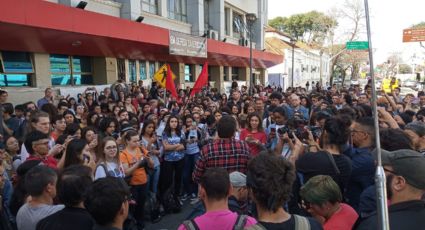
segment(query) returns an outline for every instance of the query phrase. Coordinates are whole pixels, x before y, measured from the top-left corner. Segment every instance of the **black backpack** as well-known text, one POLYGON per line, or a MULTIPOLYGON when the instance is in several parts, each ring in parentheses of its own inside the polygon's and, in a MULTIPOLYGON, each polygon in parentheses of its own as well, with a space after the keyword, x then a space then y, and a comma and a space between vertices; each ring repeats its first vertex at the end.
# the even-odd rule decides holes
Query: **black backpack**
POLYGON ((180 202, 177 200, 176 200, 174 196, 171 188, 170 187, 163 195, 162 200, 162 204, 166 213, 176 213, 180 212, 182 207, 181 206, 180 202))

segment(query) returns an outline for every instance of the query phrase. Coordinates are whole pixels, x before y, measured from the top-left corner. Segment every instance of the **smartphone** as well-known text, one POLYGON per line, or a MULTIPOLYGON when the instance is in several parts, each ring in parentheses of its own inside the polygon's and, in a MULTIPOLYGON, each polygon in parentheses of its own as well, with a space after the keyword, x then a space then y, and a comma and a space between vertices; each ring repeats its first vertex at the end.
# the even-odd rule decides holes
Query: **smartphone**
POLYGON ((276 128, 272 127, 274 128, 269 129, 271 130, 271 133, 275 133, 276 132, 276 128))
POLYGON ((86 156, 88 155, 83 154, 83 159, 84 163, 85 161, 89 162, 90 160, 90 156, 86 156))

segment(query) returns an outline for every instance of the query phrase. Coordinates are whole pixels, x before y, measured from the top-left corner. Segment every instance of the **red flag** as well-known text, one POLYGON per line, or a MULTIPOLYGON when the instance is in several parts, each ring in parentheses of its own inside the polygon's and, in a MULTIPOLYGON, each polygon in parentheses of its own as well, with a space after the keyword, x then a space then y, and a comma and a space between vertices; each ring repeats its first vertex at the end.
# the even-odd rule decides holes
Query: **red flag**
POLYGON ((172 95, 173 96, 177 99, 178 97, 178 93, 177 95, 176 89, 173 78, 172 79, 172 74, 171 69, 169 64, 167 64, 167 68, 166 83, 166 89, 170 91, 172 95))
POLYGON ((203 68, 194 85, 190 94, 190 98, 191 97, 202 90, 202 88, 208 84, 208 62, 205 62, 203 66, 203 68))

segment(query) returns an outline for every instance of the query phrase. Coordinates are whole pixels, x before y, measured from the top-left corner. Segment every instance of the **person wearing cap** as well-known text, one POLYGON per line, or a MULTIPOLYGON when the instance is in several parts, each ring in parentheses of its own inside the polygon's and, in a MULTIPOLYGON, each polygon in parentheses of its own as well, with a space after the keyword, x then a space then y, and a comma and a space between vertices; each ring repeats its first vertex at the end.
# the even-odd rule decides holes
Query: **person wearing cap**
MULTIPOLYGON (((421 199, 425 189, 425 158, 421 153, 407 149, 400 149, 402 150, 391 151, 382 150, 382 164, 386 175, 387 187, 387 196, 390 205, 388 208, 390 229, 424 229, 425 223, 425 202, 421 199)), ((378 220, 377 213, 360 222, 356 230, 378 229, 378 220)))
POLYGON ((228 199, 228 205, 230 210, 239 214, 243 214, 244 212, 241 207, 239 203, 242 203, 247 201, 248 195, 248 191, 246 185, 246 175, 240 172, 236 171, 229 174, 230 182, 232 186, 231 193, 228 199))
POLYGON ((404 127, 404 132, 408 135, 412 142, 414 149, 424 155, 425 153, 425 123, 419 121, 415 121, 408 124, 404 127))

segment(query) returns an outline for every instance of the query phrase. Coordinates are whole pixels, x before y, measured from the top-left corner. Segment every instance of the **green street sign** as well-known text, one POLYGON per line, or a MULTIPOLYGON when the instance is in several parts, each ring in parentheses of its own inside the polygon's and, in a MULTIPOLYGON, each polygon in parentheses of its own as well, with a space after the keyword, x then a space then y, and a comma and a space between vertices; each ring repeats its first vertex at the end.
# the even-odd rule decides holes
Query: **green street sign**
POLYGON ((349 50, 366 50, 370 47, 367 45, 369 45, 367 41, 348 41, 350 42, 346 42, 346 49, 349 50))

